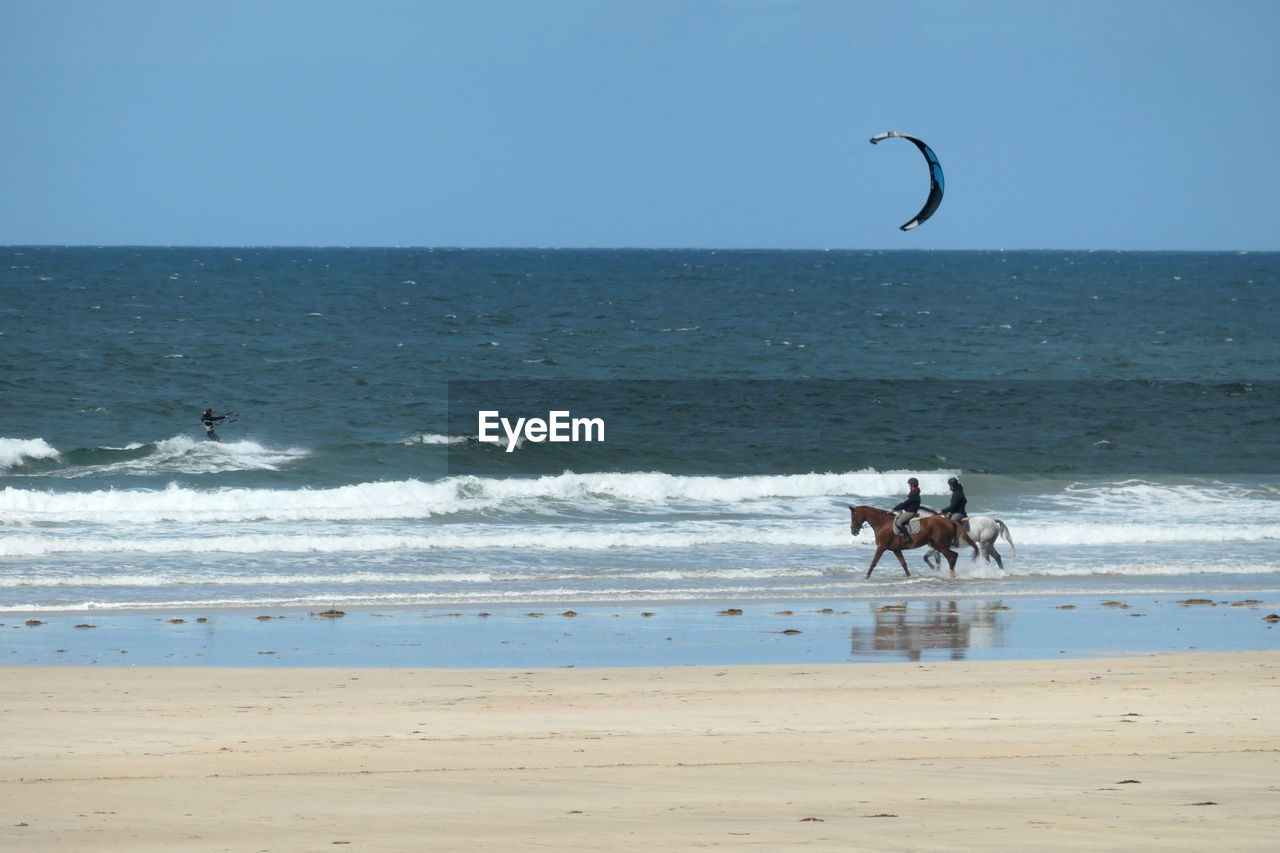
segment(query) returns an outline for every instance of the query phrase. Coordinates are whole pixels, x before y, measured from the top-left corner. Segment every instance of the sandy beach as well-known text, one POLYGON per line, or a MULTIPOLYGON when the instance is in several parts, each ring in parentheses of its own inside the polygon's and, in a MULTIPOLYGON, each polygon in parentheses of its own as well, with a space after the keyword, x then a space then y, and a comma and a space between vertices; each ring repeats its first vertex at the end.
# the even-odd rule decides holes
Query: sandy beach
POLYGON ((6 666, 0 847, 33 850, 648 850, 805 848, 819 850, 1257 850, 1270 849, 1280 825, 1280 716, 1275 713, 1280 654, 1271 650, 1052 660, 961 661, 807 665, 506 669, 6 666))

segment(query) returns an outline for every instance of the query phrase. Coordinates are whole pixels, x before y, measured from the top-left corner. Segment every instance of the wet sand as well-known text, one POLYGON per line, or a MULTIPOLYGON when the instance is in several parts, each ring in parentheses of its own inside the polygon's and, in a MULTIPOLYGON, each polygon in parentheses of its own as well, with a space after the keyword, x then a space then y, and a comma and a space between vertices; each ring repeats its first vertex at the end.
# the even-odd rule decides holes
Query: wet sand
POLYGON ((1279 652, 1164 654, 1140 658, 828 665, 509 670, 151 667, 6 667, 0 847, 32 850, 411 850, 664 850, 810 847, 823 850, 1272 849, 1280 793, 1279 652))
POLYGON ((0 695, 0 847, 35 850, 685 850, 697 848, 855 850, 1270 850, 1280 801, 1280 660, 1267 602, 935 601, 882 602, 859 612, 793 604, 614 612, 609 608, 445 613, 354 611, 343 616, 303 613, 117 614, 4 617, 5 687, 0 695), (1186 651, 1213 640, 1227 651, 1186 651))

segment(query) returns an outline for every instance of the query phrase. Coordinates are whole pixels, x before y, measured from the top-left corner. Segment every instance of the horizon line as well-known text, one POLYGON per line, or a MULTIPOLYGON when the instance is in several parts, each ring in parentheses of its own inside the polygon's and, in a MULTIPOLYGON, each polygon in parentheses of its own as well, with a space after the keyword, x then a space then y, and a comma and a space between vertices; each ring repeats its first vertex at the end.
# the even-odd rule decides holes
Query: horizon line
POLYGON ((726 252, 884 253, 901 252, 954 252, 999 253, 1035 252, 1114 253, 1170 253, 1275 254, 1279 249, 1254 249, 1240 248, 1220 249, 1082 248, 1051 247, 1031 248, 948 248, 796 247, 632 246, 589 246, 479 245, 471 246, 382 244, 221 244, 177 243, 173 244, 117 243, 15 243, 0 245, 0 250, 33 249, 204 249, 227 250, 393 250, 439 252, 468 251, 579 251, 726 252))

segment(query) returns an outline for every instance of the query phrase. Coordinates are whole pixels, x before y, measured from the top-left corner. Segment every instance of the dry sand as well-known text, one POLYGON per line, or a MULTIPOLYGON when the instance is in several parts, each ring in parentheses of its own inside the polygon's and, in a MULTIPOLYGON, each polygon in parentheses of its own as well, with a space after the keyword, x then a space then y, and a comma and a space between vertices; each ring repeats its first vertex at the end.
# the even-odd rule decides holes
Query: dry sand
POLYGON ((1272 850, 1280 827, 1280 652, 1235 652, 1076 660, 547 670, 6 667, 0 714, 4 734, 0 800, 0 848, 14 850, 686 850, 699 848, 853 850, 1272 850))

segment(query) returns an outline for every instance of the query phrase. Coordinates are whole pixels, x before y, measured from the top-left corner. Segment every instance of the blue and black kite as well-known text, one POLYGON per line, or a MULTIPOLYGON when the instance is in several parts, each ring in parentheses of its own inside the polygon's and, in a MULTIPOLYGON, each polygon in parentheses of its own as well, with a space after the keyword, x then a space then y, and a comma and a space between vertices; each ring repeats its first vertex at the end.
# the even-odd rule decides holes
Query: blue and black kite
POLYGON ((907 231, 915 228, 930 218, 940 205, 944 191, 944 181, 942 168, 937 157, 929 146, 919 139, 896 131, 892 131, 871 137, 870 141, 873 145, 885 139, 896 137, 905 139, 913 143, 921 152, 927 161, 930 173, 930 192, 922 209, 908 222, 900 226, 900 230, 907 231))

